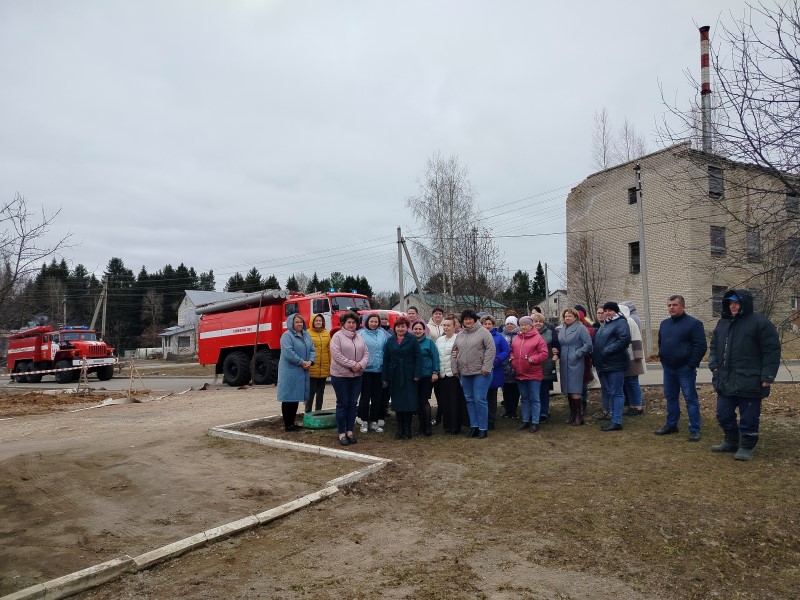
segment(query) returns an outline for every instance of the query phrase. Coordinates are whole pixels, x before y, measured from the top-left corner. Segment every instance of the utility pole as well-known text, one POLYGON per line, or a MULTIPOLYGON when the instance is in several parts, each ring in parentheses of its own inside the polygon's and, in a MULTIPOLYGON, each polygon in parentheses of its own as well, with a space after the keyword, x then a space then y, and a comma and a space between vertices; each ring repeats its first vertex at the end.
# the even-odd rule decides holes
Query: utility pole
POLYGON ((641 174, 641 167, 638 162, 634 168, 636 179, 639 237, 640 269, 642 280, 643 299, 645 314, 645 320, 644 322, 646 331, 642 332, 646 340, 646 357, 652 356, 652 324, 650 310, 650 303, 647 266, 645 233, 643 207, 643 196, 641 174))
POLYGON ((65 295, 63 298, 63 326, 66 327, 67 323, 67 300, 65 295))
POLYGON ((402 248, 403 240, 400 227, 397 228, 398 260, 399 295, 400 312, 405 312, 406 302, 405 303, 404 284, 404 273, 402 257, 402 248))
POLYGON ((545 316, 549 318, 551 315, 550 313, 551 311, 549 303, 549 276, 548 265, 545 261, 544 267, 545 283, 545 294, 546 314, 545 316))
MULTIPOLYGON (((103 280, 103 286, 96 306, 90 326, 90 329, 94 330, 101 306, 105 306, 105 302, 107 295, 108 279, 108 275, 104 275, 103 280)), ((103 316, 103 332, 105 329, 105 309, 104 307, 103 316)))

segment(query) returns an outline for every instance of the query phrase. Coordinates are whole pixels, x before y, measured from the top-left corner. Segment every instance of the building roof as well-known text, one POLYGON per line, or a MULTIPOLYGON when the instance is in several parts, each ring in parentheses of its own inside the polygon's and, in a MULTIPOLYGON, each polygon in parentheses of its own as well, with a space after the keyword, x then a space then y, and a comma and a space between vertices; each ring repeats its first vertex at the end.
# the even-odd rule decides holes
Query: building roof
POLYGON ((240 297, 246 294, 242 292, 221 292, 213 291, 191 290, 185 290, 185 293, 190 302, 196 307, 205 305, 222 300, 225 300, 240 297))
POLYGON ((182 333, 190 332, 195 330, 196 326, 195 324, 188 324, 190 325, 168 327, 161 333, 157 335, 160 337, 168 337, 182 333))

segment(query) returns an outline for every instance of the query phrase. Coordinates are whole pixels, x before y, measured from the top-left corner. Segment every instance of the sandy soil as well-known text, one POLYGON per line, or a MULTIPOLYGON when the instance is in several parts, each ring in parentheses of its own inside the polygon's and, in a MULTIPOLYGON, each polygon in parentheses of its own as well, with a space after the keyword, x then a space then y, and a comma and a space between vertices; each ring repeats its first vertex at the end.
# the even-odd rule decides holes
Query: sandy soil
MULTIPOLYGON (((713 419, 713 394, 705 387, 700 395, 704 413, 703 442, 694 445, 685 439, 685 415, 680 436, 653 437, 665 416, 659 389, 648 391, 648 414, 626 420, 624 432, 604 434, 592 418, 583 429, 564 425, 564 399, 554 397, 551 421, 536 436, 513 429, 517 422, 502 419, 486 441, 440 435, 401 442, 387 434, 362 434, 355 450, 395 460, 390 466, 314 507, 77 596, 82 599, 229 598, 501 598, 552 599, 736 598, 785 599, 800 597, 800 520, 794 507, 800 490, 800 419, 795 386, 782 386, 765 404, 762 442, 752 463, 740 463, 707 450, 720 436, 713 419)), ((162 401, 0 421, 0 565, 0 594, 125 553, 137 553, 318 489, 326 480, 353 469, 352 463, 207 438, 209 426, 275 414, 274 389, 201 391, 162 401)), ((338 447, 332 432, 310 431, 286 435, 276 423, 253 432, 338 447)))

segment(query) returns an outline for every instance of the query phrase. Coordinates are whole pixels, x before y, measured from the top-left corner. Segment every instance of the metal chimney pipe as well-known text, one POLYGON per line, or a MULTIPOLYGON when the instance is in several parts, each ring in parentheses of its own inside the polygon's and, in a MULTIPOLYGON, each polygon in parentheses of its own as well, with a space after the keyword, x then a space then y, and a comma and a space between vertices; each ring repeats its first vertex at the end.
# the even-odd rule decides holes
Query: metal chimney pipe
POLYGON ((710 26, 704 26, 699 28, 700 33, 701 51, 701 128, 702 148, 704 152, 712 153, 711 118, 711 96, 710 73, 709 46, 709 34, 710 26))

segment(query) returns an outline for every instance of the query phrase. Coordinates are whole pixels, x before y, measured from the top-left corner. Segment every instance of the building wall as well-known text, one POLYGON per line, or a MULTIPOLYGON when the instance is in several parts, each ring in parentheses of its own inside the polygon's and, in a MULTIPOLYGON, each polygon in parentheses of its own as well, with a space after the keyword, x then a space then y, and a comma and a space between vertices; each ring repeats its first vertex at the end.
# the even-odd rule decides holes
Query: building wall
MULTIPOLYGON (((758 289, 773 288, 752 274, 766 271, 765 261, 755 263, 747 262, 747 224, 774 222, 776 214, 785 217, 785 187, 763 171, 745 165, 730 163, 691 149, 688 144, 681 144, 592 175, 572 190, 567 199, 567 254, 569 302, 579 302, 581 286, 575 265, 581 235, 593 235, 595 246, 606 258, 607 300, 631 300, 636 303, 640 317, 645 321, 646 313, 641 272, 633 275, 630 268, 629 244, 639 241, 638 204, 629 204, 629 189, 636 186, 635 163, 641 166, 642 191, 651 324, 655 330, 666 315, 666 301, 671 294, 682 294, 686 299, 688 311, 712 328, 717 318, 713 313, 713 286, 758 289), (725 193, 718 199, 709 197, 709 166, 721 167, 725 193), (725 228, 726 252, 722 257, 713 257, 711 251, 711 225, 725 228)), ((788 317, 791 288, 784 283, 778 293, 773 322, 788 317)), ((772 230, 763 225, 761 254, 768 257, 770 245, 785 234, 785 226, 772 230)))

